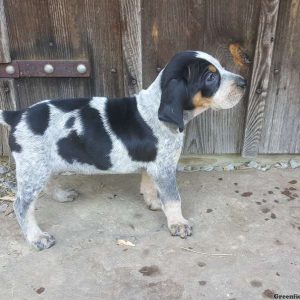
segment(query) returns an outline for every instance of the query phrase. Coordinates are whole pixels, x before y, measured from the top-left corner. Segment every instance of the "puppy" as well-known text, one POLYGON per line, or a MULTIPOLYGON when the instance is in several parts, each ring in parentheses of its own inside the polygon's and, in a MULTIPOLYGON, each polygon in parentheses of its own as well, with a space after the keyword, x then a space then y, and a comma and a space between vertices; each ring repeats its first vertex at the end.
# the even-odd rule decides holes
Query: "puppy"
MULTIPOLYGON (((161 207, 166 216, 169 229, 172 235, 185 238, 193 233, 190 224, 181 214, 181 201, 176 182, 176 167, 182 148, 184 136, 183 130, 186 124, 197 115, 210 108, 215 110, 228 109, 236 105, 245 93, 246 83, 244 78, 225 70, 214 57, 199 51, 185 51, 175 55, 161 72, 149 88, 132 97, 120 99, 111 99, 104 97, 58 100, 45 100, 20 111, 0 111, 0 123, 10 126, 9 145, 16 163, 17 193, 14 208, 17 220, 25 237, 31 245, 40 250, 50 247, 56 243, 53 236, 41 230, 37 224, 34 215, 34 207, 39 194, 46 186, 52 175, 68 171, 83 174, 116 173, 129 173, 142 171, 141 191, 150 209, 157 209, 161 207)), ((59 201, 70 200, 77 195, 72 191, 65 191, 56 189, 54 195, 59 201)))

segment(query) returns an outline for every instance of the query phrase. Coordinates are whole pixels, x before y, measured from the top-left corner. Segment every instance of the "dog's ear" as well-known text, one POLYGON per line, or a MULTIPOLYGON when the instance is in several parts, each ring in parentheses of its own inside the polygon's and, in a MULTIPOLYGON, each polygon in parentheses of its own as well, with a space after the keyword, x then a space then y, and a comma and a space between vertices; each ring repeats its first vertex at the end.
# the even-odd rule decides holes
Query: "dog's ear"
POLYGON ((161 101, 158 113, 159 120, 175 124, 179 129, 181 133, 184 128, 183 115, 183 111, 185 107, 185 103, 188 98, 187 83, 188 67, 195 62, 199 60, 195 51, 185 51, 176 54, 170 61, 162 72, 161 81, 161 101))
POLYGON ((158 116, 159 120, 170 123, 175 124, 178 128, 181 133, 184 129, 183 115, 184 101, 186 100, 187 96, 186 83, 182 80, 172 79, 162 88, 162 92, 160 106, 158 112, 158 116))

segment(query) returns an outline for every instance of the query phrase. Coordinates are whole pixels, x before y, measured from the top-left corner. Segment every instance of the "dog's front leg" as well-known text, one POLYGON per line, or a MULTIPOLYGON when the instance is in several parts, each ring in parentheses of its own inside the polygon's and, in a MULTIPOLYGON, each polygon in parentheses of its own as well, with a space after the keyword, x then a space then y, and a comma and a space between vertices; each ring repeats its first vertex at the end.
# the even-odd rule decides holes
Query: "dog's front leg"
POLYGON ((188 221, 182 216, 181 205, 181 199, 177 188, 176 177, 176 169, 172 168, 153 168, 152 170, 148 170, 148 172, 151 176, 159 192, 159 197, 161 201, 162 209, 167 217, 168 227, 172 235, 177 236, 184 238, 192 234, 192 228, 188 221))

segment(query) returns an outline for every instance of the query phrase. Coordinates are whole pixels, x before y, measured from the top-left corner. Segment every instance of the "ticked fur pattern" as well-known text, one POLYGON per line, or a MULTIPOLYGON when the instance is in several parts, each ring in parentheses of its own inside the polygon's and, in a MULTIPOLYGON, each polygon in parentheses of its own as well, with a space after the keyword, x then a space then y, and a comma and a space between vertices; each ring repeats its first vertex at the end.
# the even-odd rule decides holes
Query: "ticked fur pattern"
POLYGON ((28 242, 39 250, 51 247, 55 242, 54 237, 40 229, 34 217, 34 206, 39 194, 43 190, 49 190, 58 201, 71 201, 78 195, 74 190, 65 191, 53 188, 49 189, 51 176, 67 172, 78 174, 95 174, 143 172, 141 191, 149 208, 164 210, 171 234, 185 238, 192 233, 191 224, 182 216, 181 201, 176 182, 176 168, 183 144, 183 127, 193 118, 207 109, 228 109, 237 104, 244 94, 246 83, 241 76, 226 71, 215 58, 205 53, 197 51, 185 51, 174 56, 149 87, 132 97, 121 99, 111 99, 104 97, 97 97, 81 99, 47 100, 40 102, 22 111, 12 112, 0 111, 0 122, 11 127, 9 142, 16 164, 17 195, 14 205, 17 220, 28 242))

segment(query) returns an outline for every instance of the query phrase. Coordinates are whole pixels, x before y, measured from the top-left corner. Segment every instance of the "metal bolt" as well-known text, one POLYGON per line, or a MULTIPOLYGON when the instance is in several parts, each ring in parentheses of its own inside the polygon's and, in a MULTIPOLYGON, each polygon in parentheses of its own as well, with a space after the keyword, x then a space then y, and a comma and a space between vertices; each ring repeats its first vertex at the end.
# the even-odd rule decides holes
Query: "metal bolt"
POLYGON ((87 67, 83 64, 79 64, 78 66, 77 64, 77 71, 82 74, 86 72, 87 71, 87 67))
POLYGON ((278 74, 279 73, 279 69, 274 69, 274 74, 278 74))
POLYGON ((54 67, 50 64, 46 64, 44 67, 44 71, 47 73, 49 73, 49 74, 54 72, 54 67))
POLYGON ((6 73, 11 75, 15 73, 15 69, 14 66, 10 65, 8 66, 7 66, 5 70, 6 70, 6 73))
POLYGON ((158 68, 157 66, 156 71, 158 74, 161 70, 161 68, 159 67, 158 68))
POLYGON ((132 79, 131 81, 132 85, 136 85, 137 84, 137 80, 136 79, 132 79))
POLYGON ((262 89, 261 88, 257 88, 256 91, 257 94, 261 94, 262 93, 262 89))
POLYGON ((112 68, 111 71, 111 73, 116 73, 118 71, 114 68, 112 68))

